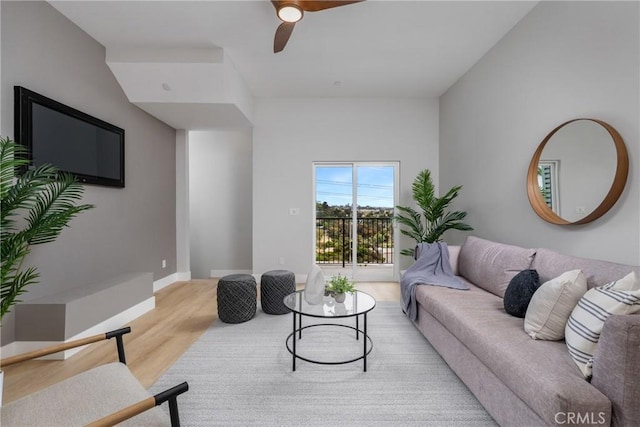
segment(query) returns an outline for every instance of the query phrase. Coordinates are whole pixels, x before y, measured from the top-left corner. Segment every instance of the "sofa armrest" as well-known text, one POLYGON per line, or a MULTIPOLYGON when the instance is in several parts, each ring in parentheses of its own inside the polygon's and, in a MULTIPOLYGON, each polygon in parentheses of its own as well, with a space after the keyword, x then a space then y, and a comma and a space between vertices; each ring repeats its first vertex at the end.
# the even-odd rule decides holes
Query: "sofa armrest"
MULTIPOLYGON (((458 260, 460 251, 462 246, 452 245, 447 245, 448 250, 449 254, 449 263, 451 268, 454 275, 459 275, 458 270, 458 260)), ((418 250, 419 246, 416 244, 416 249, 414 253, 414 260, 418 260, 417 259, 420 255, 418 250)))
POLYGON ((458 268, 458 260, 461 247, 462 246, 448 246, 449 252, 449 259, 451 268, 454 275, 459 275, 458 268))
POLYGON ((634 425, 640 418, 640 381, 638 381, 638 373, 640 371, 640 322, 640 315, 614 315, 606 319, 594 357, 592 384, 612 401, 612 426, 623 426, 634 425))

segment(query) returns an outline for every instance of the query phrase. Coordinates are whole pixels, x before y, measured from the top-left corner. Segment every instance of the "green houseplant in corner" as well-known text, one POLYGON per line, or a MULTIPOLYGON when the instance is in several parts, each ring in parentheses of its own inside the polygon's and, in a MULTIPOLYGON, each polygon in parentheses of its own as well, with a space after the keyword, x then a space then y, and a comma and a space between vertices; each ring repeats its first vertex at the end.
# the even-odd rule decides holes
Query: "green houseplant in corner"
POLYGON ((1 261, 0 306, 0 321, 20 301, 18 297, 25 292, 28 286, 37 283, 39 274, 35 266, 24 267, 23 263, 30 252, 32 245, 42 244, 54 241, 61 232, 76 215, 93 207, 89 204, 75 204, 82 199, 84 189, 72 175, 59 172, 56 168, 50 165, 43 165, 28 169, 16 177, 16 171, 29 165, 25 148, 9 139, 0 137, 0 240, 1 261))
MULTIPOLYGON (((418 174, 412 185, 412 191, 413 197, 421 212, 411 207, 395 206, 399 212, 393 218, 402 226, 401 233, 412 238, 418 243, 431 243, 439 241, 446 230, 453 229, 467 231, 474 229, 462 221, 468 213, 461 211, 446 211, 450 204, 457 196, 463 186, 453 186, 443 197, 437 197, 429 169, 425 169, 418 174)), ((414 247, 400 250, 402 255, 414 256, 414 247)))

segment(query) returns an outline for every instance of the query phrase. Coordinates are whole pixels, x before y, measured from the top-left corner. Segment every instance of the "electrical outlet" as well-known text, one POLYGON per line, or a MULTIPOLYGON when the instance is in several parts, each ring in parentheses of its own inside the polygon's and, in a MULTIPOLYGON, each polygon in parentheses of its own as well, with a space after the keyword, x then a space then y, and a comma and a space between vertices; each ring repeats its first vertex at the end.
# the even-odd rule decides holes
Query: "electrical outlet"
POLYGON ((167 264, 165 259, 163 259, 162 262, 162 267, 163 269, 167 267, 166 266, 167 264))

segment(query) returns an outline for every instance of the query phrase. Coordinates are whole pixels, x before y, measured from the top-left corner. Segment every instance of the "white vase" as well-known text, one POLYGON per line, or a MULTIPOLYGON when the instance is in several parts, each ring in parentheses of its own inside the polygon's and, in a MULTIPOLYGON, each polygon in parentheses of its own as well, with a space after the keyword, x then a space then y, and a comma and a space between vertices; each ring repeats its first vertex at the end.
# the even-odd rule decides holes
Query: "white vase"
POLYGON ((312 305, 316 305, 322 303, 324 298, 325 286, 324 277, 322 271, 319 266, 315 265, 309 275, 308 275, 304 290, 304 297, 307 302, 312 305))

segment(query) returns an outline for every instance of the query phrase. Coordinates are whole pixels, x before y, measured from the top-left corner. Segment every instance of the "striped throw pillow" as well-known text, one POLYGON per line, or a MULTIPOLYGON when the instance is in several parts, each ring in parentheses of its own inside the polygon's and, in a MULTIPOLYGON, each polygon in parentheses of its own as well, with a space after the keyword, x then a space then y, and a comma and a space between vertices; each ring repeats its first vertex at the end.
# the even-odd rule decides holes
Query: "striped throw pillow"
POLYGON ((612 315, 634 314, 640 312, 640 284, 636 272, 632 272, 621 279, 599 287, 594 288, 586 292, 573 310, 565 328, 565 340, 570 354, 586 378, 591 378, 593 358, 605 320, 612 315))

